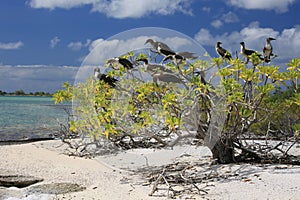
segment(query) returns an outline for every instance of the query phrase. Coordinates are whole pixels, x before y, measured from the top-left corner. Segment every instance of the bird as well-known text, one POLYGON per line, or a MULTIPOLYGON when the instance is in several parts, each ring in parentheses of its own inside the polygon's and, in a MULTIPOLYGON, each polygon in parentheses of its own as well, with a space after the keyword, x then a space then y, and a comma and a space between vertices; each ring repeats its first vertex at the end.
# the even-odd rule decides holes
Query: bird
POLYGON ((107 75, 108 74, 103 74, 100 72, 100 68, 99 67, 95 67, 97 68, 94 68, 94 77, 96 81, 102 81, 106 83, 112 87, 115 87, 116 85, 116 83, 118 80, 114 78, 107 75))
POLYGON ((276 40, 276 39, 269 37, 267 38, 266 39, 266 43, 264 47, 263 46, 264 61, 268 63, 271 61, 271 58, 269 57, 273 56, 273 48, 271 44, 271 40, 276 40))
POLYGON ((249 57, 253 54, 257 55, 259 58, 259 59, 263 60, 263 59, 259 53, 253 50, 250 50, 245 48, 245 44, 244 42, 240 42, 241 47, 241 51, 240 51, 243 57, 245 57, 247 59, 245 63, 246 64, 248 63, 250 58, 249 57))
POLYGON ((132 69, 133 67, 133 63, 128 60, 128 59, 121 57, 117 57, 107 60, 107 63, 117 63, 121 65, 128 70, 132 69))
POLYGON ((204 71, 200 70, 196 70, 198 71, 193 72, 193 75, 197 77, 200 77, 200 82, 205 85, 207 84, 207 83, 204 77, 205 77, 205 75, 204 71))
POLYGON ((217 53, 224 59, 228 59, 230 61, 232 58, 231 54, 225 49, 220 46, 222 44, 221 42, 217 42, 215 48, 217 53))
POLYGON ((161 71, 164 72, 172 73, 173 71, 167 68, 163 65, 159 64, 153 64, 149 63, 147 58, 140 58, 135 61, 142 61, 144 64, 146 71, 150 72, 152 74, 156 73, 161 71))
POLYGON ((167 68, 163 65, 157 64, 151 64, 149 63, 147 58, 140 58, 136 60, 144 62, 144 66, 145 66, 147 71, 149 71, 153 79, 153 82, 157 84, 161 81, 161 82, 170 83, 170 82, 175 83, 183 83, 183 80, 173 71, 167 68))
POLYGON ((177 65, 178 65, 184 62, 185 60, 186 62, 186 58, 183 56, 175 53, 174 55, 169 55, 164 58, 162 62, 164 62, 168 60, 172 60, 176 66, 177 65))
MULTIPOLYGON (((195 53, 188 52, 186 51, 177 53, 173 50, 166 44, 162 42, 156 41, 152 39, 147 39, 145 43, 145 44, 150 43, 151 46, 155 49, 157 53, 165 57, 163 61, 170 59, 179 61, 180 60, 181 62, 186 59, 193 60, 197 58, 198 57, 193 54, 195 53)), ((177 61, 176 64, 178 63, 177 61)))
POLYGON ((154 83, 159 84, 160 82, 161 80, 161 82, 170 83, 180 83, 184 84, 183 80, 178 76, 174 73, 164 72, 160 72, 158 73, 152 74, 153 80, 154 83))
POLYGON ((176 55, 176 53, 172 50, 168 48, 164 48, 166 47, 165 44, 159 42, 157 48, 157 52, 161 55, 165 56, 166 57, 172 55, 176 55))
POLYGON ((156 52, 162 55, 167 56, 171 54, 175 54, 175 53, 167 44, 157 41, 156 41, 152 39, 147 39, 145 43, 145 45, 149 43, 152 47, 152 48, 156 50, 156 52))

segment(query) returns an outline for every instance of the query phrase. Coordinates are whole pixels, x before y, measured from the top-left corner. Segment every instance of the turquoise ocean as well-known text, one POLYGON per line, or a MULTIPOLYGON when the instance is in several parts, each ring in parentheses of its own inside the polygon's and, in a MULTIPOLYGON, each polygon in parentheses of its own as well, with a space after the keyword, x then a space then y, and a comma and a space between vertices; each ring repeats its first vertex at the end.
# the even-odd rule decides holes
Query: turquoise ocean
POLYGON ((53 100, 49 97, 21 96, 0 96, 0 141, 13 140, 21 140, 31 138, 38 138, 53 137, 57 134, 60 129, 60 124, 67 124, 67 114, 64 109, 70 109, 71 105, 55 105, 53 100))

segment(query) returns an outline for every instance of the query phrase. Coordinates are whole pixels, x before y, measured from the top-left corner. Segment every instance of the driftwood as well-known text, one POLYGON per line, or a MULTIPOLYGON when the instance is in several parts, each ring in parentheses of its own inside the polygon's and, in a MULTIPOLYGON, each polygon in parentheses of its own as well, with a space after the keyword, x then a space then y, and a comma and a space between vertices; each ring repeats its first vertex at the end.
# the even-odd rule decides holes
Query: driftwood
MULTIPOLYGON (((147 185, 153 186, 148 196, 165 196, 168 198, 183 198, 189 196, 193 196, 197 195, 204 196, 208 194, 210 190, 214 187, 214 183, 219 182, 237 180, 245 182, 251 181, 252 176, 259 178, 259 174, 254 173, 255 171, 247 169, 247 164, 238 165, 234 168, 232 165, 228 165, 216 164, 215 160, 208 160, 201 160, 194 162, 179 161, 171 164, 154 168, 149 168, 140 169, 136 172, 142 173, 147 180, 147 185)), ((262 166, 270 164, 270 163, 267 159, 265 162, 261 162, 258 166, 262 166)), ((298 160, 297 162, 298 166, 299 164, 300 157, 294 157, 294 161, 298 160)), ((291 160, 287 160, 287 163, 291 163, 291 160)), ((285 163, 283 159, 280 163, 285 163)))
POLYGON ((165 192, 166 190, 166 194, 159 194, 164 195, 170 198, 174 198, 179 196, 188 194, 191 195, 203 195, 208 194, 209 188, 212 182, 221 177, 226 179, 226 177, 218 174, 211 166, 211 162, 197 162, 193 163, 187 162, 175 162, 177 163, 167 165, 156 169, 143 169, 138 171, 142 173, 146 176, 148 184, 152 185, 152 189, 148 196, 154 196, 158 193, 165 192))

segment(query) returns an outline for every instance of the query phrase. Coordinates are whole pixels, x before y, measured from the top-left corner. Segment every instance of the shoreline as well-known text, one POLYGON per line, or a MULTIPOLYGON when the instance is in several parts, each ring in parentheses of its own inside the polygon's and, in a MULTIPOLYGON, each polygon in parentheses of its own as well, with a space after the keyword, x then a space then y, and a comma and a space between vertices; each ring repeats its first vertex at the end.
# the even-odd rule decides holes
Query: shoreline
MULTIPOLYGON (((7 145, 0 146, 0 151, 2 155, 0 158, 0 175, 21 175, 32 176, 43 179, 43 181, 23 189, 14 189, 0 188, 0 198, 6 199, 5 194, 14 191, 15 199, 23 199, 30 200, 26 196, 34 195, 44 200, 57 199, 87 200, 92 199, 110 200, 139 199, 147 200, 166 199, 166 196, 161 196, 155 193, 152 197, 148 195, 152 189, 152 185, 146 185, 146 179, 142 177, 140 173, 120 169, 120 166, 132 166, 138 167, 145 164, 145 155, 150 165, 165 164, 152 162, 151 158, 157 158, 158 156, 163 160, 170 156, 179 157, 173 153, 183 149, 159 151, 139 150, 128 152, 123 152, 118 155, 113 155, 104 158, 98 157, 90 159, 69 156, 64 154, 66 146, 59 140, 51 140, 49 141, 42 141, 23 144, 7 145), (33 194, 26 193, 31 187, 46 184, 58 184, 63 183, 77 184, 87 189, 81 191, 55 195, 39 193, 33 194), (165 158, 160 156, 165 154, 165 158)), ((300 166, 284 165, 269 165, 231 164, 229 165, 219 165, 213 166, 213 170, 220 173, 237 173, 236 177, 226 179, 212 182, 208 187, 208 194, 204 195, 191 195, 186 197, 197 199, 240 199, 241 195, 245 199, 297 199, 300 195, 300 166)), ((184 158, 187 160, 196 159, 190 156, 184 158)), ((206 152, 201 147, 199 147, 201 152, 206 152)), ((193 150, 188 150, 191 155, 193 150)))

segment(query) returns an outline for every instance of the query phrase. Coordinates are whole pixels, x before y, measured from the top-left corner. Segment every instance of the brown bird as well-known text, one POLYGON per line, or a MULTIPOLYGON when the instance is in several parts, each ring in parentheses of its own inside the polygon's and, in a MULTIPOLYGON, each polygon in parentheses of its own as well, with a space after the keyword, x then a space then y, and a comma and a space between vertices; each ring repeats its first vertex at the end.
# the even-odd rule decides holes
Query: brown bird
POLYGON ((220 46, 222 44, 221 42, 217 42, 215 48, 217 53, 224 59, 226 59, 231 60, 232 58, 231 54, 225 49, 220 46))
POLYGON ((253 54, 257 55, 259 58, 259 59, 264 60, 259 53, 253 50, 246 49, 245 47, 245 43, 243 42, 241 42, 240 45, 241 45, 241 49, 240 54, 241 52, 242 56, 246 58, 246 60, 245 64, 246 64, 248 63, 250 58, 249 56, 251 56, 253 54))

